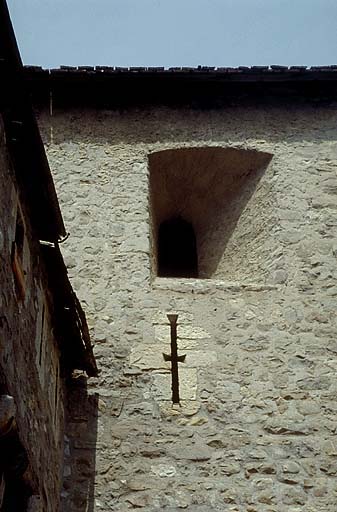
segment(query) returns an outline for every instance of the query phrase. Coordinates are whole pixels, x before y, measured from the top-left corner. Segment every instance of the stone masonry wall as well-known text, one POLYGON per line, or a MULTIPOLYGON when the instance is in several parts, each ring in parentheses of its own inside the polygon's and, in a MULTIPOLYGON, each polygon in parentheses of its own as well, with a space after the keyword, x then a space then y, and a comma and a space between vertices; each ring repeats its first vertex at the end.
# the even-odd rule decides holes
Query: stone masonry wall
MULTIPOLYGON (((89 442, 84 435, 86 416, 76 422, 80 406, 77 402, 69 434, 69 448, 74 457, 67 473, 74 485, 73 490, 79 493, 85 478, 96 478, 89 510, 122 511, 138 508, 148 511, 167 510, 265 512, 333 512, 337 498, 336 399, 337 395, 336 280, 337 109, 286 106, 282 108, 231 108, 211 111, 156 109, 105 112, 77 111, 42 113, 40 123, 70 238, 62 246, 73 285, 85 309, 91 329, 100 376, 89 381, 88 395, 99 394, 97 428, 89 442), (152 268, 148 154, 167 149, 211 146, 258 150, 273 156, 248 204, 251 226, 261 223, 259 197, 264 198, 263 217, 268 226, 263 238, 264 249, 258 272, 250 274, 248 265, 232 279, 155 279, 152 268), (181 407, 171 405, 170 368, 161 353, 170 353, 167 313, 178 313, 178 350, 187 357, 180 365, 181 407)), ((247 219, 242 225, 248 234, 248 248, 239 221, 234 228, 239 261, 244 262, 254 248, 247 219)), ((68 485, 65 506, 66 512, 83 510, 68 485)))
POLYGON ((57 512, 60 499, 60 480, 62 471, 64 410, 63 409, 63 390, 59 369, 59 352, 53 335, 45 276, 39 257, 38 241, 34 238, 25 206, 24 199, 18 190, 6 149, 3 126, 0 119, 0 374, 2 378, 0 384, 0 393, 10 394, 14 399, 16 408, 16 422, 19 438, 27 453, 30 464, 24 478, 30 483, 32 493, 40 498, 33 507, 34 511, 57 512), (16 225, 18 217, 22 220, 24 232, 20 267, 23 271, 25 296, 21 296, 16 287, 11 261, 12 245, 16 237, 16 225))

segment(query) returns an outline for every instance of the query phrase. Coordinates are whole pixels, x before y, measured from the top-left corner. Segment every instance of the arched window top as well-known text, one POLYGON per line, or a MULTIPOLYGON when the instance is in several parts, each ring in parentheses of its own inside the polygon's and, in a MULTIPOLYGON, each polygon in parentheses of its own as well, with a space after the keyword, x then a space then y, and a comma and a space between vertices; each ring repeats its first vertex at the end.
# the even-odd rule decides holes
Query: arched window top
POLYGON ((198 264, 196 238, 192 224, 186 221, 181 217, 174 217, 162 222, 159 227, 158 234, 158 275, 162 277, 184 277, 189 278, 194 277, 198 277, 198 264))

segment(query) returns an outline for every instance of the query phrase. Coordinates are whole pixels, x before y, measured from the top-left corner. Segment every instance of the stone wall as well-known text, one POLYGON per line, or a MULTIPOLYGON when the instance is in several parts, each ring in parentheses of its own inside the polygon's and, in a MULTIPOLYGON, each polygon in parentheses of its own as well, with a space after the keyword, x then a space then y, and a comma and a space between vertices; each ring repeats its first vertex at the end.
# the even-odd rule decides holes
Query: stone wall
MULTIPOLYGON (((60 356, 53 334, 53 323, 51 317, 52 304, 47 290, 46 277, 40 257, 39 245, 32 232, 24 197, 18 189, 7 153, 3 126, 0 119, 0 303, 0 394, 8 394, 14 398, 16 413, 15 417, 17 436, 28 458, 29 465, 23 477, 34 497, 31 501, 30 510, 39 511, 54 512, 58 510, 63 453, 64 397, 63 385, 60 376, 59 360, 60 356), (15 271, 13 267, 13 249, 15 245, 15 271)), ((8 446, 9 440, 1 437, 2 449, 8 446)), ((0 457, 0 468, 4 462, 4 454, 2 450, 0 457)), ((8 449, 5 457, 9 459, 14 455, 8 449)), ((11 463, 14 467, 19 462, 13 459, 11 463)), ((20 489, 16 488, 14 492, 20 494, 20 489)))
POLYGON ((336 381, 337 359, 336 330, 336 241, 337 147, 336 108, 288 105, 283 108, 231 108, 213 111, 154 109, 122 111, 54 111, 53 118, 42 112, 40 123, 70 238, 62 246, 72 282, 88 316, 100 371, 99 378, 90 380, 87 395, 98 395, 97 442, 80 437, 92 420, 87 411, 79 416, 77 402, 69 434, 70 457, 65 511, 81 511, 81 501, 71 496, 95 472, 95 489, 90 510, 125 511, 129 509, 262 512, 309 512, 334 511, 337 497, 336 472, 336 381), (230 260, 223 263, 224 270, 209 279, 162 279, 155 276, 153 261, 153 218, 149 195, 149 155, 158 151, 209 146, 262 152, 273 156, 242 211, 232 228, 230 260), (170 366, 161 355, 170 351, 167 313, 178 313, 178 350, 187 357, 180 365, 181 407, 171 405, 170 366), (251 256, 262 239, 263 245, 258 261, 251 256))

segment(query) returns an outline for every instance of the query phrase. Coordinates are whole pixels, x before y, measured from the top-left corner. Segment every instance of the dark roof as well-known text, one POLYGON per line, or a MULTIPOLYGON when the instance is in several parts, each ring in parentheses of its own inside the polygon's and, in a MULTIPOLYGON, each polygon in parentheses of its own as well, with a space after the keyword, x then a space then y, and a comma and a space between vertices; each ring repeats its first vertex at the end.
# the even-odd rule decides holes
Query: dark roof
POLYGON ((55 242, 66 234, 52 178, 36 121, 33 113, 29 95, 26 88, 22 64, 5 0, 0 0, 0 69, 1 79, 0 102, 0 111, 4 121, 7 139, 8 150, 15 165, 16 176, 24 191, 31 211, 31 221, 39 238, 55 242))
POLYGON ((315 73, 337 72, 337 65, 317 66, 285 66, 281 65, 261 66, 217 67, 208 66, 186 67, 125 67, 103 66, 60 66, 59 68, 45 69, 40 66, 30 66, 25 66, 25 71, 33 71, 37 73, 51 74, 68 73, 159 73, 184 73, 184 72, 196 74, 206 73, 227 74, 254 75, 261 78, 261 74, 272 75, 290 73, 304 73, 308 75, 315 73))
POLYGON ((77 67, 63 66, 57 69, 46 70, 36 66, 25 66, 24 73, 34 102, 48 104, 52 96, 54 106, 84 106, 107 107, 147 104, 174 104, 209 105, 236 100, 245 101, 249 99, 255 101, 295 100, 335 100, 337 96, 337 65, 327 66, 317 66, 309 68, 302 66, 274 66, 265 66, 237 67, 239 68, 198 66, 197 68, 179 67, 165 69, 161 67, 133 67, 127 68, 103 66, 81 66, 77 67))
POLYGON ((47 273, 49 290, 52 296, 53 302, 53 306, 55 334, 61 350, 62 366, 70 371, 74 369, 85 370, 89 376, 97 376, 97 368, 92 349, 86 318, 79 301, 73 290, 68 278, 66 267, 58 245, 54 247, 42 244, 41 249, 47 273))
POLYGON ((0 0, 0 69, 1 73, 0 112, 4 122, 7 148, 20 192, 20 196, 24 199, 25 207, 29 213, 31 226, 36 239, 51 243, 41 247, 42 261, 47 275, 49 291, 52 297, 53 319, 56 335, 61 351, 63 364, 68 370, 77 369, 85 370, 90 375, 97 375, 97 368, 93 354, 87 325, 84 313, 69 281, 58 243, 66 234, 55 189, 43 144, 33 112, 29 94, 27 90, 22 64, 5 0, 0 0))

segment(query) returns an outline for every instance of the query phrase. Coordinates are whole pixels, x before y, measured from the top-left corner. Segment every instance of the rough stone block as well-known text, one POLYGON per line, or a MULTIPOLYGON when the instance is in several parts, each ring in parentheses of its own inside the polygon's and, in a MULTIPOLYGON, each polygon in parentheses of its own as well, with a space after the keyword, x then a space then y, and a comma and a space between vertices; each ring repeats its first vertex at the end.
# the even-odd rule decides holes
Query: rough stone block
POLYGON ((6 434, 8 430, 11 426, 11 422, 14 420, 16 413, 16 408, 14 398, 8 395, 0 395, 0 435, 6 434))
MULTIPOLYGON (((179 373, 179 387, 181 400, 196 400, 197 388, 197 370, 193 368, 180 368, 179 373)), ((171 386, 172 380, 171 372, 166 373, 153 373, 153 382, 151 389, 152 396, 157 400, 166 401, 170 401, 172 394, 171 386)))
POLYGON ((30 497, 28 503, 27 512, 43 512, 42 505, 42 501, 40 496, 35 495, 30 497))
POLYGON ((185 362, 186 366, 198 368, 199 367, 205 367, 214 365, 217 362, 218 358, 216 351, 204 350, 206 351, 196 350, 185 350, 184 353, 186 356, 185 362))
POLYGON ((160 344, 154 344, 148 345, 144 344, 140 344, 133 347, 130 356, 130 365, 132 365, 142 369, 143 370, 166 369, 168 370, 171 366, 170 362, 167 362, 164 360, 163 353, 170 354, 170 345, 160 344))

